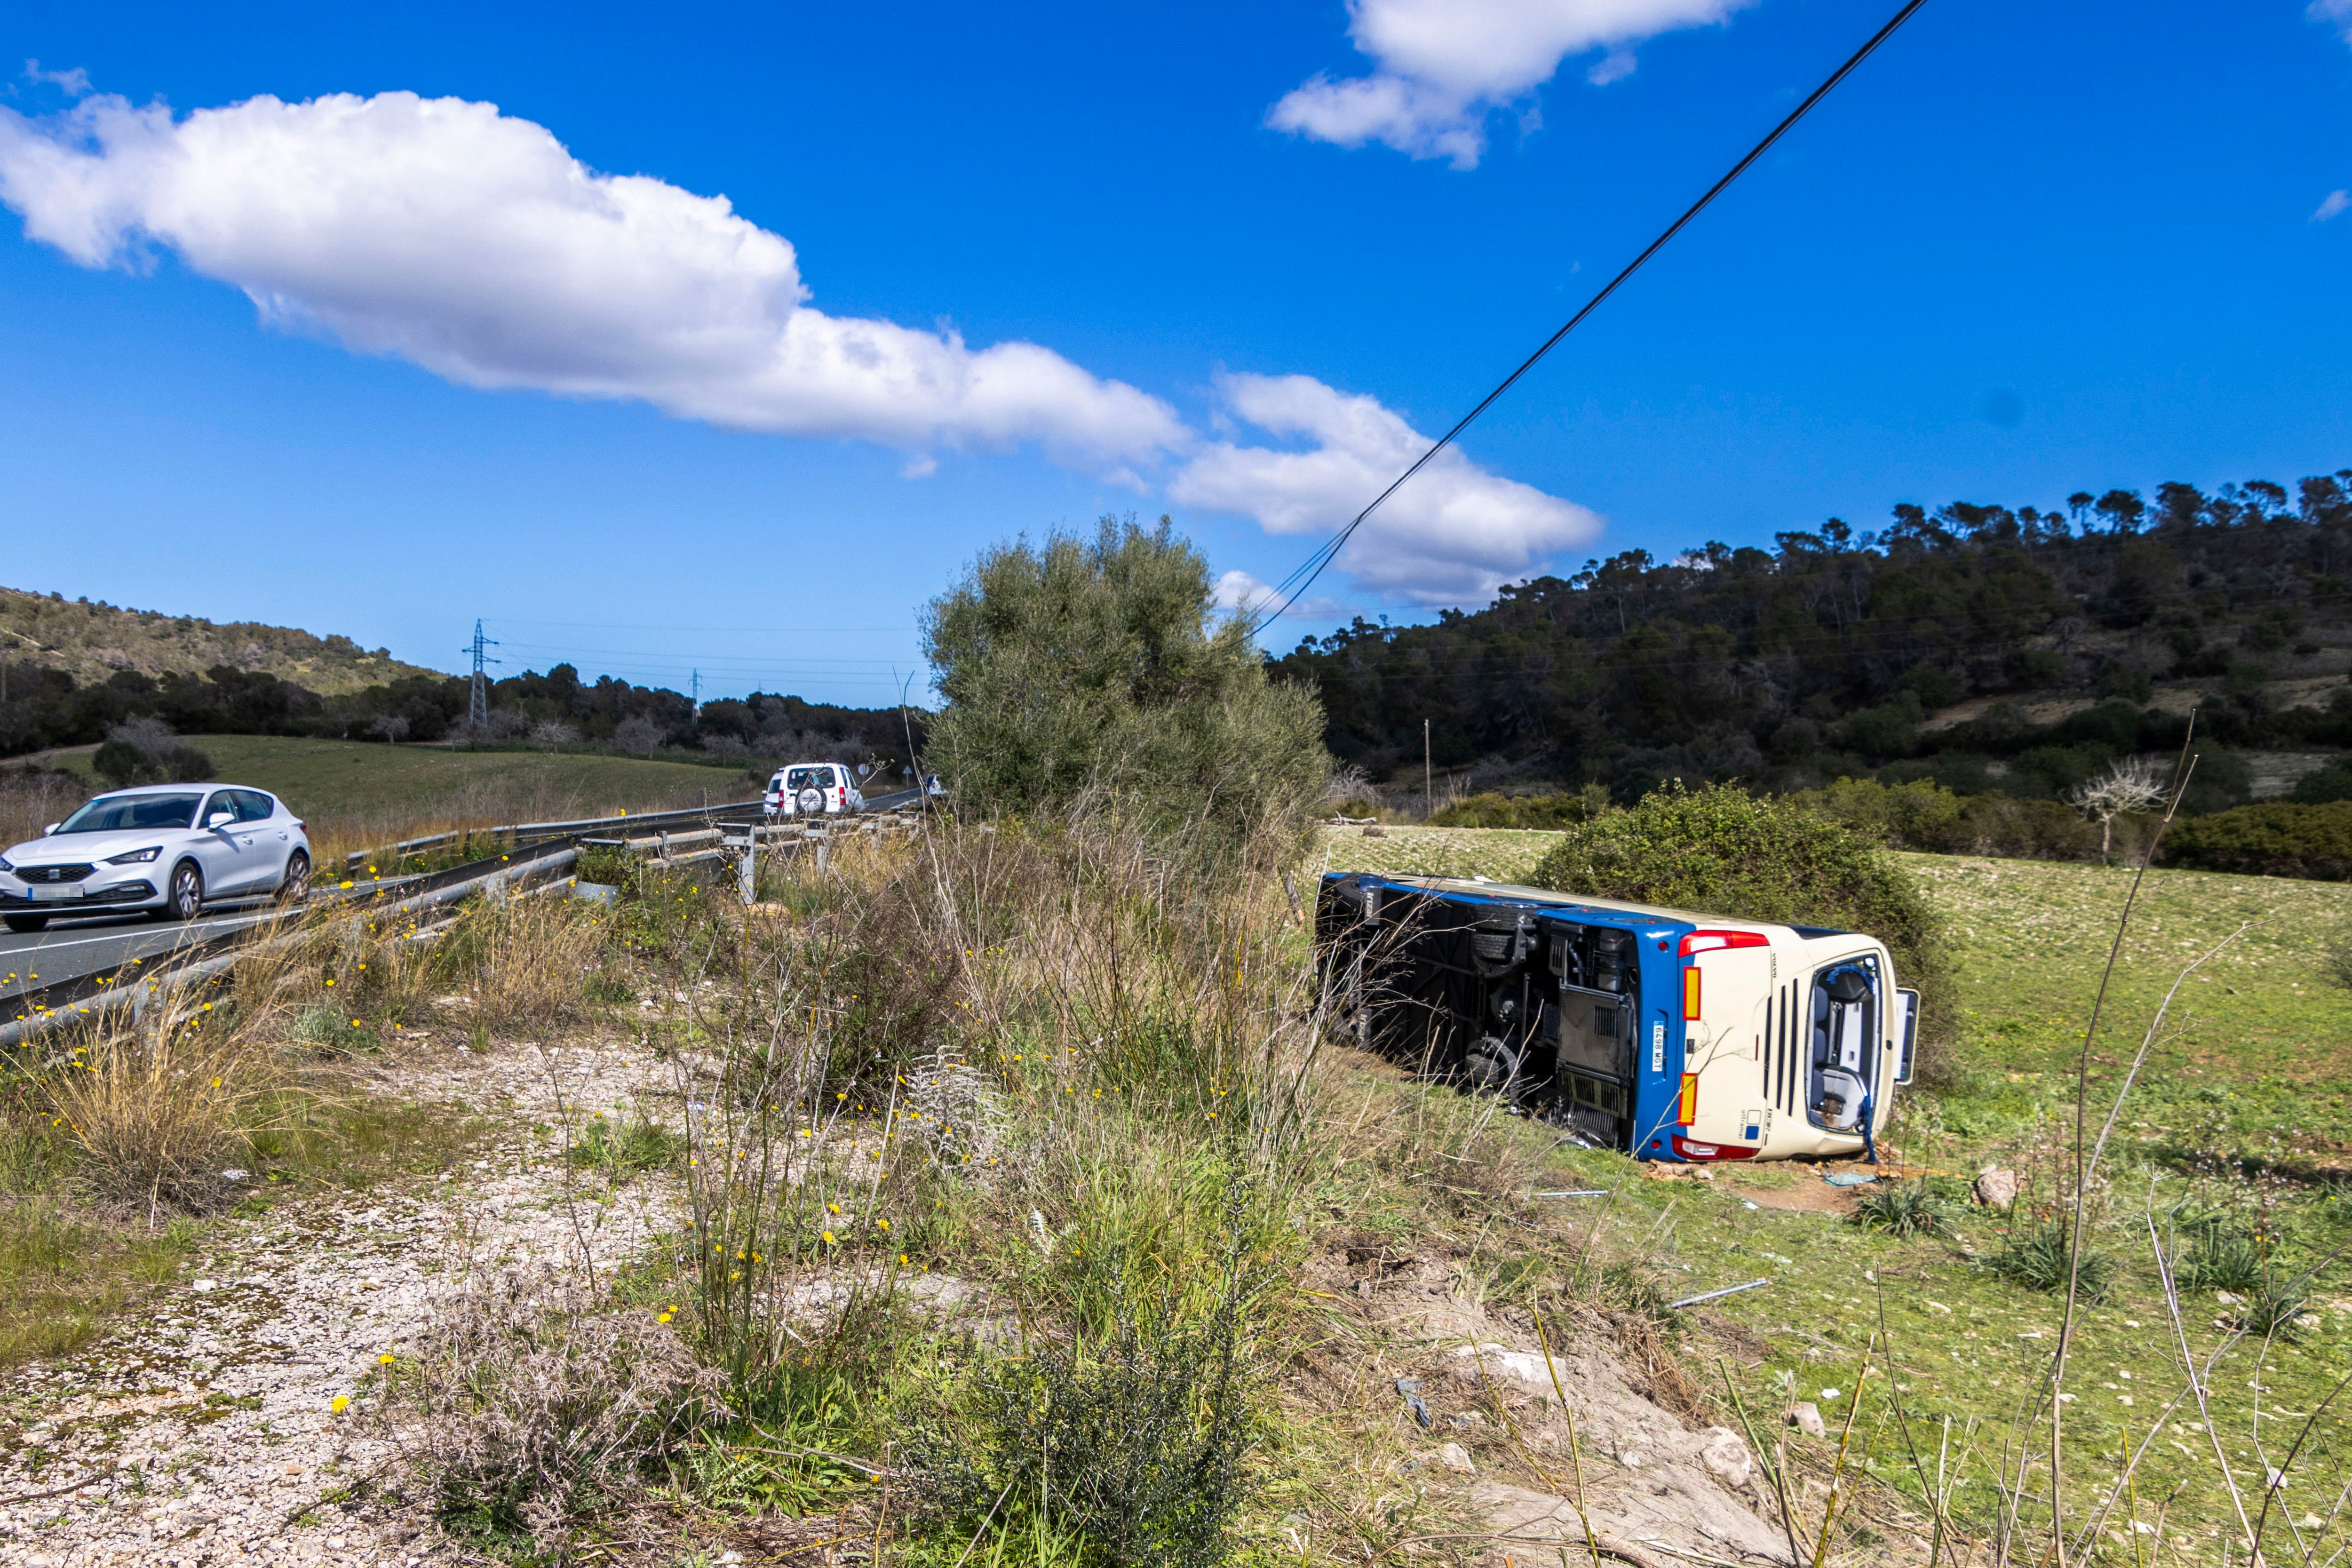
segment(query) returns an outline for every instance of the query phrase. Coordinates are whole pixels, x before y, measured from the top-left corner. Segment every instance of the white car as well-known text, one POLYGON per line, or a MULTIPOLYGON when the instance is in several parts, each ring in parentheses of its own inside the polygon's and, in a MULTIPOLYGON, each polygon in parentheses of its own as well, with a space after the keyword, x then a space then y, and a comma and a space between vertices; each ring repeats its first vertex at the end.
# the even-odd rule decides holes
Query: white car
POLYGON ((763 796, 764 815, 777 816, 853 814, 863 809, 865 802, 850 770, 842 764, 826 763, 786 764, 771 778, 763 796))
POLYGON ((12 931, 37 931, 54 918, 137 910, 167 920, 191 920, 212 900, 273 896, 290 903, 307 896, 312 857, 304 825, 270 794, 241 786, 173 784, 121 790, 94 797, 42 837, 0 852, 0 916, 12 931))

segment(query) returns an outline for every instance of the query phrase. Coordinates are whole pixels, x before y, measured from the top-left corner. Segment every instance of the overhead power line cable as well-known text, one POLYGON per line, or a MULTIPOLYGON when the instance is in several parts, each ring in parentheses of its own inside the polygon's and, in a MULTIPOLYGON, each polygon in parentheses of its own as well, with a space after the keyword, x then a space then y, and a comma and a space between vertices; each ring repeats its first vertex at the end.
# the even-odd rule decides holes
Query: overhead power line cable
POLYGON ((1251 623, 1253 635, 1287 612, 1333 561, 1365 521, 1431 461, 1729 186, 1906 22, 1926 0, 1909 1, 1611 280, 1335 535, 1273 588, 1271 594, 1284 595, 1277 608, 1251 623))

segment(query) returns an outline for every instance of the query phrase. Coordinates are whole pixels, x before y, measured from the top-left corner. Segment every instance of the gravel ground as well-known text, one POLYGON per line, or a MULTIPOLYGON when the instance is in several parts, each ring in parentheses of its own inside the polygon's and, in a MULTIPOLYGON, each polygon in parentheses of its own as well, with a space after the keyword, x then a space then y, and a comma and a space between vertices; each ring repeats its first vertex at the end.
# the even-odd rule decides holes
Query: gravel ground
POLYGON ((438 1176, 341 1197, 309 1199, 212 1226, 201 1266, 76 1356, 24 1369, 0 1385, 0 1563, 36 1568, 219 1564, 425 1565, 479 1561, 447 1545, 418 1510, 369 1487, 349 1501, 340 1496, 386 1467, 392 1447, 366 1410, 362 1381, 385 1356, 410 1350, 470 1267, 513 1260, 577 1258, 583 1241, 606 1269, 678 1214, 677 1184, 642 1178, 608 1193, 601 1181, 569 1180, 560 1152, 560 1106, 589 1111, 673 1102, 667 1078, 625 1047, 581 1044, 473 1055, 447 1037, 419 1047, 377 1088, 404 1098, 463 1105, 501 1126, 488 1152, 438 1176))

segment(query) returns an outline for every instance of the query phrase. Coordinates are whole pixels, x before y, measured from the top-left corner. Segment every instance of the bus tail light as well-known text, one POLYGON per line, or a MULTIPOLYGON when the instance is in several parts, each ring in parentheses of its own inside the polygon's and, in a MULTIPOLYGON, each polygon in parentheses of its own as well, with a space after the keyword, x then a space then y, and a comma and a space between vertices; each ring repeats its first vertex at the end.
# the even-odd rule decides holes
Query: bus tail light
POLYGON ((1769 938, 1761 932, 1716 930, 1696 930, 1684 935, 1679 945, 1679 956, 1688 958, 1705 952, 1725 949, 1760 948, 1769 946, 1769 938))
POLYGON ((1697 1161, 1752 1159, 1758 1152, 1758 1149, 1699 1142, 1676 1134, 1672 1139, 1675 1152, 1685 1159, 1697 1161))

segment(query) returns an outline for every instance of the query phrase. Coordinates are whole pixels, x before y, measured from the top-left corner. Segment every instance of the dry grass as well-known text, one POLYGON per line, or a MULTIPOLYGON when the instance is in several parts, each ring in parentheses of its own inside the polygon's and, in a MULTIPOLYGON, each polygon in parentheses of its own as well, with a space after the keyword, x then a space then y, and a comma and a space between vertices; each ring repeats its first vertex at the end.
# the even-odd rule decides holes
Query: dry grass
POLYGON ((87 790, 78 782, 51 773, 0 769, 0 848, 40 837, 46 825, 58 821, 87 798, 87 790))
POLYGON ((426 952, 415 942, 406 951, 387 952, 399 943, 377 941, 385 978, 376 983, 388 1005, 404 1014, 415 1009, 428 984, 470 998, 472 1018, 510 1036, 541 1031, 577 1020, 589 1013, 588 984, 604 967, 604 949, 613 936, 614 916, 597 906, 575 902, 557 892, 528 894, 467 905, 426 952))
POLYGON ((50 1101, 79 1152, 81 1174, 108 1199, 143 1205, 152 1223, 163 1209, 209 1207, 224 1188, 217 1173, 230 1153, 257 1130, 257 1115, 279 1084, 275 1066, 230 1028, 206 1026, 205 1003, 183 1002, 138 1026, 106 1031, 70 1047, 68 1063, 50 1077, 50 1101))
POLYGON ((396 1368, 393 1397, 383 1405, 410 1462, 436 1479, 436 1511, 452 1531, 490 1544, 562 1549, 584 1517, 612 1508, 681 1463, 688 1443, 727 1416, 719 1376, 698 1363, 661 1312, 619 1305, 578 1272, 509 1269, 473 1276, 457 1298, 445 1306, 418 1356, 396 1368))

